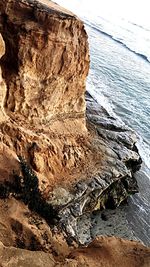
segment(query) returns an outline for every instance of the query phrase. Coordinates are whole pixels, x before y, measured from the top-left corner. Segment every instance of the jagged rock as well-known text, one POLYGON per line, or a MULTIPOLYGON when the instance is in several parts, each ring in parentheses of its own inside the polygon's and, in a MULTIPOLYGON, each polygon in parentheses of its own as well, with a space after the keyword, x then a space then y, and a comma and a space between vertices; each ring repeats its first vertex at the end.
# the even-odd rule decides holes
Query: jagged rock
MULTIPOLYGON (((85 115, 85 82, 89 67, 89 54, 87 36, 82 22, 74 15, 50 1, 43 0, 35 1, 26 0, 12 1, 0 0, 0 30, 4 39, 0 38, 0 51, 2 72, 0 87, 0 139, 1 143, 0 152, 4 159, 0 164, 1 172, 3 172, 3 166, 9 166, 6 175, 10 174, 8 181, 13 184, 13 175, 23 175, 18 167, 19 161, 18 155, 23 157, 28 167, 33 169, 38 179, 40 194, 47 203, 52 205, 59 217, 59 226, 66 231, 67 235, 77 239, 76 230, 76 224, 77 218, 87 212, 108 207, 117 207, 129 194, 137 192, 137 184, 132 172, 139 168, 141 160, 135 145, 136 139, 134 133, 112 117, 88 95, 87 97, 87 122, 85 115), (6 157, 9 152, 11 158, 6 157), (4 56, 5 46, 6 51, 4 56)), ((3 176, 1 183, 5 180, 3 176)))
POLYGON ((125 241, 120 239, 114 238, 110 238, 102 237, 95 240, 86 248, 76 249, 70 254, 59 261, 57 261, 53 255, 47 253, 36 251, 29 251, 15 248, 11 247, 6 247, 0 242, 0 252, 1 266, 4 267, 6 266, 11 267, 25 267, 29 266, 36 267, 51 267, 55 266, 60 267, 96 267, 120 267, 118 266, 127 267, 149 267, 150 261, 150 249, 145 247, 139 243, 130 241, 125 241))
MULTIPOLYGON (((0 30, 6 43, 6 52, 1 61, 6 91, 2 86, 0 91, 3 93, 3 101, 0 102, 5 114, 5 119, 0 126, 1 131, 0 133, 1 141, 11 149, 18 155, 22 155, 27 161, 30 166, 37 172, 40 183, 41 190, 45 196, 51 191, 56 184, 69 183, 77 179, 88 174, 90 168, 89 161, 92 166, 95 159, 92 149, 91 142, 85 124, 85 79, 87 75, 89 66, 89 57, 87 37, 83 24, 76 16, 51 2, 35 1, 15 1, 7 2, 2 0, 0 4, 0 30)), ((100 159, 100 151, 97 155, 97 159, 100 159)))
MULTIPOLYGON (((53 191, 50 203, 57 207, 59 206, 59 214, 61 218, 61 224, 66 226, 66 231, 76 238, 78 241, 77 226, 77 218, 81 217, 84 214, 93 210, 109 208, 114 208, 118 206, 126 199, 128 195, 138 192, 138 186, 135 178, 134 177, 134 172, 138 170, 142 162, 135 145, 136 141, 136 135, 132 130, 121 122, 114 118, 110 118, 109 114, 97 103, 92 98, 88 93, 87 96, 87 123, 89 131, 93 132, 93 141, 101 151, 105 157, 101 159, 101 165, 98 172, 91 176, 89 180, 84 179, 75 185, 70 192, 68 199, 62 206, 57 204, 57 201, 54 201, 55 195, 55 190, 53 191), (103 120, 103 126, 99 121, 103 120), (111 124, 111 127, 107 126, 111 124)), ((89 241, 86 239, 85 243, 89 241)))
MULTIPOLYGON (((150 260, 150 250, 139 243, 113 238, 99 237, 84 248, 77 248, 77 243, 87 244, 91 241, 86 239, 81 242, 78 236, 78 219, 85 214, 94 210, 113 207, 117 207, 129 194, 137 192, 137 184, 133 174, 140 166, 141 160, 135 144, 136 138, 133 132, 115 119, 87 94, 87 119, 85 115, 85 81, 89 67, 89 53, 87 37, 83 24, 75 15, 52 2, 45 0, 33 1, 29 0, 9 1, 1 0, 0 5, 0 54, 1 62, 0 81, 0 210, 0 266, 17 267, 29 266, 88 267, 97 266, 148 267, 150 260), (46 206, 48 210, 48 221, 41 211, 46 206), (37 206, 40 202, 40 210, 34 207, 33 202, 37 206), (51 229, 50 220, 54 222, 51 229)), ((90 225, 85 226, 89 232, 90 225)))

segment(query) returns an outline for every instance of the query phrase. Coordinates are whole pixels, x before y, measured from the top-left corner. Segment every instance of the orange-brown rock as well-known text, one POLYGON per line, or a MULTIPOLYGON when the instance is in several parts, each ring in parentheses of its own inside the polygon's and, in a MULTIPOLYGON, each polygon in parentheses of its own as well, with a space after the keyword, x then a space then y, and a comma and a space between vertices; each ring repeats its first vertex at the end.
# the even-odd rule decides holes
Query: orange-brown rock
POLYGON ((86 248, 81 249, 77 249, 65 258, 58 262, 53 255, 48 253, 31 251, 24 250, 11 247, 6 247, 0 242, 0 252, 1 266, 4 267, 6 266, 11 267, 23 267, 27 266, 38 267, 51 267, 55 266, 60 267, 96 267, 120 267, 118 266, 127 267, 150 267, 150 249, 145 247, 137 242, 127 241, 115 238, 100 237, 95 240, 86 248))
POLYGON ((1 0, 0 5, 0 31, 3 37, 0 38, 0 50, 2 73, 0 71, 0 140, 1 144, 0 149, 0 168, 1 172, 0 177, 0 185, 5 181, 13 182, 14 175, 19 175, 20 173, 18 166, 19 162, 18 155, 21 155, 38 176, 40 189, 45 199, 55 206, 66 204, 75 197, 70 192, 73 183, 75 186, 78 180, 90 178, 100 167, 102 155, 99 145, 92 139, 86 128, 85 109, 85 81, 89 67, 89 54, 87 36, 83 24, 75 15, 68 11, 49 1, 32 1, 28 0, 10 1, 1 0), (55 190, 54 195, 52 191, 53 187, 55 190))
POLYGON ((89 53, 87 37, 83 24, 75 15, 50 1, 43 0, 35 1, 28 0, 10 1, 0 0, 0 31, 2 35, 0 39, 0 52, 2 73, 0 72, 0 166, 0 185, 5 181, 9 181, 9 188, 3 187, 4 193, 8 191, 19 199, 19 194, 13 191, 10 184, 14 182, 13 178, 20 175, 19 160, 18 155, 23 157, 26 161, 24 168, 33 169, 38 178, 38 184, 42 197, 59 213, 60 224, 71 236, 76 237, 76 219, 83 214, 92 210, 118 206, 129 194, 137 192, 137 185, 135 179, 132 175, 141 161, 135 145, 136 139, 134 134, 126 127, 118 125, 116 119, 111 119, 108 113, 105 119, 100 108, 89 96, 87 109, 88 121, 86 126, 85 108, 85 82, 89 67, 89 53))
MULTIPOLYGON (((33 251, 39 251, 39 250, 53 254, 57 259, 61 259, 70 253, 71 250, 68 246, 62 234, 58 233, 58 230, 54 235, 54 230, 52 231, 49 226, 44 219, 43 219, 36 213, 30 211, 25 204, 20 201, 12 197, 4 200, 0 199, 0 240, 4 245, 8 247, 12 246, 33 251)), ((0 262, 1 264, 1 259, 0 262)))
POLYGON ((82 266, 89 267, 93 266, 102 267, 120 267, 118 266, 127 267, 139 267, 137 266, 144 267, 149 267, 150 265, 150 248, 147 248, 140 244, 140 243, 132 241, 125 241, 125 240, 113 237, 99 237, 91 243, 87 248, 79 249, 73 252, 71 256, 74 260, 75 258, 78 263, 77 266, 82 266))
POLYGON ((106 118, 106 122, 98 107, 89 100, 88 108, 92 105, 94 110, 88 114, 88 131, 86 126, 85 109, 85 82, 89 67, 89 54, 87 36, 82 22, 73 14, 50 1, 13 0, 9 1, 1 0, 0 5, 0 30, 4 38, 0 37, 0 51, 2 75, 0 71, 0 139, 1 143, 0 150, 0 157, 1 183, 5 180, 13 181, 13 175, 20 174, 18 166, 19 160, 17 156, 22 156, 38 177, 40 190, 46 201, 59 211, 59 215, 62 219, 62 225, 66 225, 70 234, 75 236, 74 221, 84 213, 96 209, 104 208, 109 205, 117 207, 130 193, 138 192, 136 182, 132 175, 133 169, 132 165, 138 166, 140 158, 135 147, 135 136, 129 129, 115 125, 116 121, 106 118), (70 228, 69 222, 74 223, 70 228))
POLYGON ((84 119, 85 107, 85 100, 84 96, 85 88, 85 79, 87 75, 89 66, 89 57, 87 41, 87 36, 84 29, 83 23, 72 14, 55 4, 48 1, 28 1, 21 0, 19 1, 1 1, 0 5, 1 15, 1 24, 0 29, 6 44, 6 53, 3 59, 3 64, 4 74, 7 86, 7 92, 5 98, 5 111, 13 120, 18 119, 17 123, 22 125, 23 121, 28 122, 28 127, 40 128, 52 126, 52 120, 80 117, 84 119))
MULTIPOLYGON (((1 49, 3 76, 1 87, 1 97, 0 102, 2 115, 0 116, 1 122, 1 141, 11 149, 18 155, 22 155, 38 174, 39 179, 44 181, 43 188, 49 191, 55 184, 78 179, 81 175, 85 177, 91 168, 96 157, 100 160, 100 155, 94 155, 94 150, 98 148, 91 145, 88 135, 85 123, 85 81, 89 67, 89 56, 87 38, 83 24, 77 17, 70 12, 49 1, 11 1, 7 2, 2 0, 0 4, 0 30, 6 43, 6 52, 4 56, 4 42, 1 37, 1 49)), ((10 168, 10 172, 14 171, 10 168)))
POLYGON ((89 67, 89 53, 87 37, 83 24, 75 15, 54 3, 47 0, 13 0, 9 1, 1 0, 0 7, 0 67, 0 199, 0 266, 20 267, 27 266, 61 266, 88 266, 96 266, 149 267, 149 249, 138 243, 112 238, 98 238, 85 248, 76 249, 77 244, 73 242, 69 248, 59 228, 65 230, 68 241, 72 242, 72 237, 79 241, 76 229, 76 220, 86 212, 107 207, 116 207, 131 193, 137 192, 137 184, 132 174, 138 168, 141 161, 135 145, 136 139, 134 133, 124 126, 120 125, 105 112, 103 113, 100 106, 87 95, 87 114, 88 120, 86 125, 85 83, 89 67), (44 213, 52 219, 57 217, 57 224, 52 231, 50 222, 40 213, 44 205, 57 215, 44 213), (40 212, 33 207, 34 200, 39 201, 40 212), (28 179, 27 189, 23 180, 28 179), (17 188, 16 181, 20 182, 17 188))
MULTIPOLYGON (((2 74, 1 65, 0 67, 0 124, 4 119, 5 121, 7 117, 4 110, 4 101, 6 94, 6 85, 3 79, 2 74)), ((0 60, 1 58, 5 53, 5 44, 1 34, 0 35, 0 60)))
MULTIPOLYGON (((40 186, 46 197, 54 187, 58 186, 66 190, 71 183, 76 184, 78 180, 90 178, 105 169, 109 166, 112 178, 122 177, 131 173, 126 167, 124 163, 128 159, 127 155, 128 151, 123 154, 123 161, 119 170, 119 164, 120 156, 114 152, 112 148, 108 148, 107 142, 101 141, 94 125, 91 126, 91 133, 87 131, 85 120, 85 82, 89 67, 89 54, 87 36, 82 22, 73 14, 50 1, 32 1, 28 0, 10 1, 1 0, 0 5, 0 30, 4 39, 0 38, 1 56, 1 64, 3 72, 3 76, 0 90, 1 94, 0 103, 1 109, 0 140, 5 145, 17 155, 21 155, 34 170, 37 174, 39 179, 40 186), (119 163, 116 165, 116 159, 119 163)), ((139 157, 134 151, 129 154, 134 161, 138 161, 139 157)), ((9 169, 10 173, 19 170, 17 166, 9 169)), ((131 138, 130 146, 132 151, 135 140, 131 138)), ((51 196, 51 202, 54 202, 51 196)))

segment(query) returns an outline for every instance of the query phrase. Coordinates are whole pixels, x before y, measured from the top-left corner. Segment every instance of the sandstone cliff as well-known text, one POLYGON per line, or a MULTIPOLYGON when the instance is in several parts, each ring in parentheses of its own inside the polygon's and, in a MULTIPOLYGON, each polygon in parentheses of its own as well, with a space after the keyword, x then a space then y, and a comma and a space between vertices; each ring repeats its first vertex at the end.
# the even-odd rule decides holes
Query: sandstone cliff
POLYGON ((7 143, 9 147, 17 153, 26 157, 34 169, 40 173, 53 184, 57 180, 61 179, 69 174, 70 169, 73 169, 76 161, 80 161, 78 154, 81 153, 81 158, 85 158, 85 154, 78 144, 81 135, 86 132, 85 121, 85 80, 89 66, 89 58, 87 41, 87 37, 82 22, 70 13, 53 4, 46 5, 47 1, 1 1, 0 6, 1 13, 0 18, 0 29, 6 44, 6 53, 2 60, 3 76, 6 83, 5 88, 2 89, 1 104, 6 119, 5 124, 1 125, 1 130, 5 138, 4 143, 7 143), (64 164, 68 170, 64 173, 64 164), (77 155, 76 159, 74 156, 75 152, 77 155))
POLYGON ((18 124, 27 123, 28 128, 40 130, 40 126, 43 130, 45 124, 48 129, 52 127, 56 131, 56 126, 52 126, 54 120, 62 120, 72 118, 83 118, 84 122, 85 104, 84 94, 85 90, 85 80, 89 66, 89 57, 87 41, 87 37, 82 22, 72 14, 60 8, 56 5, 52 4, 47 1, 1 1, 0 7, 1 13, 1 25, 0 29, 6 44, 6 52, 3 58, 3 73, 7 86, 7 90, 4 103, 5 111, 9 117, 16 121, 16 119, 18 124))
MULTIPOLYGON (((1 201, 0 240, 6 246, 13 246, 33 250, 43 250, 54 255, 58 254, 64 257, 71 252, 59 231, 64 231, 68 242, 72 242, 72 238, 79 243, 80 239, 77 233, 77 222, 79 217, 88 212, 98 209, 102 209, 110 207, 117 207, 130 194, 137 192, 138 188, 133 173, 139 168, 141 160, 135 145, 136 137, 134 133, 125 126, 121 125, 106 112, 101 106, 94 102, 90 95, 86 95, 87 109, 85 103, 85 83, 89 67, 89 52, 86 32, 82 22, 72 13, 47 0, 32 1, 28 0, 10 1, 1 0, 0 5, 0 53, 1 60, 0 79, 0 194, 1 201), (55 249, 54 233, 60 235, 61 243, 55 249), (66 248, 66 254, 62 253, 62 243, 66 248), (52 223, 53 231, 49 230, 52 223)), ((65 266, 82 266, 77 263, 63 263, 66 264, 75 264, 65 266)), ((20 254, 21 250, 8 249, 10 254, 12 250, 20 254)), ((50 260, 54 263, 53 256, 46 255, 50 260)), ((85 258, 83 266, 89 266, 85 258)), ((1 246, 1 254, 5 249, 1 246)), ((78 258, 78 253, 72 257, 78 258)))

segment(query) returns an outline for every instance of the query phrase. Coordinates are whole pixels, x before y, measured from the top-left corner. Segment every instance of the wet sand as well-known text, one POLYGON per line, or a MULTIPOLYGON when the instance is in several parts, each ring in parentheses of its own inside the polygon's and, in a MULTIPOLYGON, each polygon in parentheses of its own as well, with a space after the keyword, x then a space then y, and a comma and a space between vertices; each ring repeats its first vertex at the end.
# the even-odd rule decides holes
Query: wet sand
POLYGON ((139 240, 137 236, 133 233, 132 228, 129 224, 126 218, 127 214, 126 211, 128 207, 127 203, 126 205, 124 205, 126 204, 122 205, 116 209, 112 210, 108 209, 104 211, 98 211, 94 212, 91 216, 89 215, 85 215, 81 218, 78 221, 78 233, 80 240, 81 244, 87 243, 92 239, 93 239, 97 236, 101 235, 110 236, 114 236, 119 237, 130 240, 139 240))
POLYGON ((126 210, 128 223, 132 230, 135 236, 142 241, 145 245, 150 246, 150 175, 149 170, 143 163, 142 167, 139 172, 136 173, 135 176, 137 180, 139 188, 139 193, 129 198, 128 202, 128 206, 126 210))

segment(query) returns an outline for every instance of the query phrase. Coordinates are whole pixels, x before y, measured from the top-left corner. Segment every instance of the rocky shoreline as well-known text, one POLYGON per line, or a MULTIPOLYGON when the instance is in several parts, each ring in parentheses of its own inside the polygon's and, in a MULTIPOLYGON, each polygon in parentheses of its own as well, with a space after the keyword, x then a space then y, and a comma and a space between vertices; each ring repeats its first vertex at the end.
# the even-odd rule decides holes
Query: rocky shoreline
POLYGON ((138 266, 148 267, 149 261, 149 249, 137 242, 127 241, 113 237, 95 237, 102 234, 116 235, 121 230, 121 237, 134 238, 127 226, 120 208, 113 214, 114 210, 132 194, 138 192, 138 187, 134 174, 140 167, 141 159, 136 146, 136 136, 134 132, 114 118, 87 93, 85 98, 85 86, 89 68, 89 57, 88 38, 82 22, 75 15, 52 2, 45 0, 33 1, 27 0, 9 1, 1 0, 0 5, 0 54, 1 59, 0 66, 0 171, 0 248, 1 266, 20 267, 31 265, 32 260, 32 267, 41 266, 66 266, 70 267, 87 266, 119 266, 123 259, 123 267, 138 266), (115 230, 114 226, 118 220, 122 220, 122 225, 115 230), (112 222, 110 226, 109 219, 110 214, 112 222), (91 217, 92 212, 97 213, 91 217), (107 253, 111 257, 106 257, 107 253))
MULTIPOLYGON (((88 183, 84 180, 79 182, 71 192, 64 190, 66 203, 63 203, 64 197, 62 188, 59 189, 61 193, 58 197, 62 196, 61 202, 64 206, 58 205, 57 207, 57 187, 56 194, 54 189, 53 196, 56 202, 53 201, 48 203, 53 203, 53 206, 60 211, 59 212, 61 226, 69 236, 74 237, 77 242, 79 242, 80 238, 78 238, 77 229, 77 220, 87 213, 97 210, 110 209, 114 209, 120 205, 130 195, 138 192, 138 186, 134 174, 140 167, 142 162, 135 144, 136 142, 136 137, 135 133, 122 123, 117 121, 117 119, 110 117, 106 110, 101 106, 87 93, 86 99, 87 107, 87 125, 93 131, 95 136, 98 132, 98 137, 94 140, 102 151, 107 155, 103 162, 101 160, 101 166, 99 172, 89 179, 88 183)), ((93 238, 88 237, 85 243, 89 242, 93 238)), ((131 231, 126 231, 131 233, 130 234, 132 238, 131 231)))

